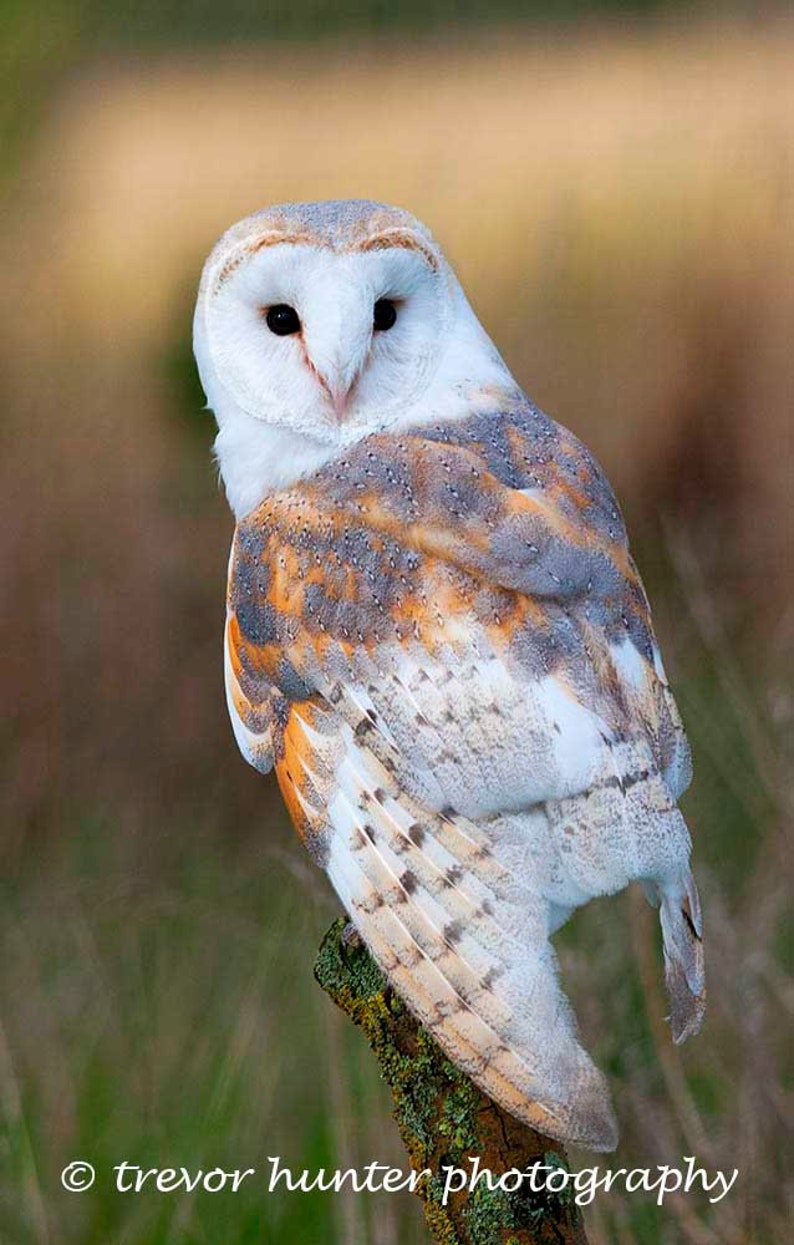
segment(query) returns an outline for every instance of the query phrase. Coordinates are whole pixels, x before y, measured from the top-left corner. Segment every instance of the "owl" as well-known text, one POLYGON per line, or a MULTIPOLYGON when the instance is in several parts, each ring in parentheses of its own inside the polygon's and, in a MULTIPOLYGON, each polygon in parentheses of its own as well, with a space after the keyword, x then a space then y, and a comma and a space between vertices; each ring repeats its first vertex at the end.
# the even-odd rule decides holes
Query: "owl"
POLYGON ((613 492, 591 452, 526 398, 481 325, 429 230, 404 210, 367 200, 274 206, 240 221, 221 238, 204 266, 195 315, 194 344, 201 381, 219 427, 214 449, 236 522, 228 576, 224 671, 228 707, 239 749, 257 771, 274 772, 293 823, 383 972, 453 1063, 508 1112, 544 1134, 598 1151, 614 1148, 618 1134, 605 1080, 579 1041, 572 1009, 561 989, 551 937, 580 905, 639 880, 660 914, 672 1037, 678 1043, 700 1028, 705 999, 699 898, 689 865, 691 841, 677 801, 691 779, 690 753, 654 636, 649 608, 613 492))

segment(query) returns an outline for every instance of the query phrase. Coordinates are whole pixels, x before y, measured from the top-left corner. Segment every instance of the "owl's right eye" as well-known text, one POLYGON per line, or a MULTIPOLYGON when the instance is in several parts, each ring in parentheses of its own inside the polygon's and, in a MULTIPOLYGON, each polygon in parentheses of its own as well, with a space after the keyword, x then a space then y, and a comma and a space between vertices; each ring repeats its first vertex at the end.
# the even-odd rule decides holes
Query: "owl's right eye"
POLYGON ((285 304, 277 304, 268 308, 265 317, 267 325, 271 332, 278 336, 292 335, 300 332, 301 328, 300 318, 294 308, 285 304))

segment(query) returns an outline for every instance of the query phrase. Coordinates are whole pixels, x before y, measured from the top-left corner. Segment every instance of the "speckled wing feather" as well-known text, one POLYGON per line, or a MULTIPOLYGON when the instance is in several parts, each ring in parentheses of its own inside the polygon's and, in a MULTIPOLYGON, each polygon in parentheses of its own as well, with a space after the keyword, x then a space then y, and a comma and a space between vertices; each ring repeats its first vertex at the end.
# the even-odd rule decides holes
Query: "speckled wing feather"
POLYGON ((529 404, 457 422, 368 437, 343 458, 266 501, 237 528, 230 567, 226 645, 227 692, 238 743, 253 765, 275 771, 295 825, 395 986, 454 1061, 510 1112, 548 1134, 595 1148, 611 1148, 617 1135, 603 1078, 579 1044, 570 1008, 560 990, 549 936, 578 904, 640 878, 660 906, 675 1039, 698 1027, 704 995, 697 895, 689 870, 689 836, 675 801, 690 779, 689 751, 654 642, 648 607, 613 495, 591 454, 571 435, 529 404))

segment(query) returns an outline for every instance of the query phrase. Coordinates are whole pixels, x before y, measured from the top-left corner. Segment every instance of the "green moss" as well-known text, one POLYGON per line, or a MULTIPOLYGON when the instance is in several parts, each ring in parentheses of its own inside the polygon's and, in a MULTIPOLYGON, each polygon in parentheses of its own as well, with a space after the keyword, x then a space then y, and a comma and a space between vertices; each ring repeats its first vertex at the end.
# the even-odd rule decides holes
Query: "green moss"
POLYGON ((479 1181, 472 1192, 452 1196, 444 1207, 444 1171, 451 1165, 469 1170, 469 1160, 475 1157, 497 1175, 511 1167, 524 1168, 536 1160, 553 1167, 566 1167, 558 1152, 544 1148, 543 1139, 504 1115, 471 1081, 450 1062, 427 1031, 418 1024, 377 967, 360 940, 342 918, 334 923, 321 945, 314 972, 319 983, 364 1032, 392 1093, 395 1115, 413 1170, 428 1169, 434 1174, 416 1190, 423 1199, 428 1227, 437 1245, 527 1245, 531 1242, 573 1242, 577 1217, 569 1188, 559 1194, 535 1193, 526 1185, 513 1192, 489 1188, 486 1178, 479 1181))
MULTIPOLYGON (((342 917, 334 922, 322 942, 315 965, 315 977, 324 990, 342 1005, 340 1000, 344 998, 354 1010, 368 1000, 382 996, 386 986, 386 980, 371 957, 361 945, 357 945, 344 937, 348 922, 342 917)), ((356 1023, 362 1022, 355 1016, 356 1023)))
POLYGON ((452 1161, 458 1161, 464 1152, 477 1146, 476 1115, 481 1099, 470 1081, 456 1072, 453 1087, 445 1096, 441 1117, 438 1123, 439 1133, 450 1141, 452 1161))
POLYGON ((479 1245, 503 1245, 503 1231, 516 1227, 511 1195, 499 1189, 490 1190, 483 1182, 476 1187, 465 1213, 471 1237, 479 1245))

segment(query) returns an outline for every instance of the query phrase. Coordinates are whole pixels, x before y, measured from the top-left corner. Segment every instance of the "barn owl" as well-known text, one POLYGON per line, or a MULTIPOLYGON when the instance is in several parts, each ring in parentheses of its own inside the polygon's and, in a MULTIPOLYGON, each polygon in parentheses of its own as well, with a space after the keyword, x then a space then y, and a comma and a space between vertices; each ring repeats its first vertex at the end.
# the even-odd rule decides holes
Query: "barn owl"
POLYGON ((194 322, 195 355, 206 396, 219 424, 215 450, 236 523, 228 576, 224 666, 228 707, 239 748, 256 770, 274 772, 295 827, 386 976, 453 1062, 514 1117, 555 1138, 602 1151, 616 1146, 617 1130, 604 1078, 578 1040, 573 1012, 560 987, 551 937, 579 905, 638 880, 660 912, 673 1041, 680 1042, 700 1027, 705 1000, 699 898, 689 865, 691 840, 676 801, 691 780, 690 753, 654 636, 648 605, 611 487, 588 449, 527 399, 477 319, 447 261, 426 228, 407 212, 368 200, 275 206, 240 221, 221 238, 204 266, 194 322))

